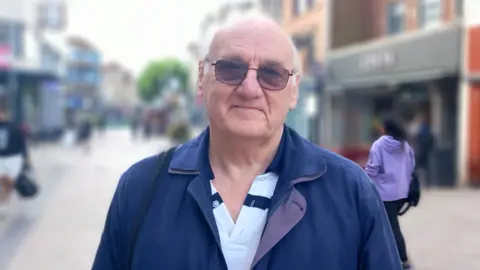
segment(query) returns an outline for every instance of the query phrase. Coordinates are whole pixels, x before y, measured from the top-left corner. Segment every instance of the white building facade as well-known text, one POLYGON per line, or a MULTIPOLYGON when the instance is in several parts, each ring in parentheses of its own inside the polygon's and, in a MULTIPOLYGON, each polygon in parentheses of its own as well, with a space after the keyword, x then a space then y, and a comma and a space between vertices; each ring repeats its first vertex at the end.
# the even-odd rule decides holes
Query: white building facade
POLYGON ((60 134, 63 127, 62 98, 62 91, 61 78, 64 73, 63 56, 61 36, 65 18, 65 4, 57 0, 0 0, 0 67, 0 87, 2 94, 3 104, 16 122, 26 124, 34 135, 41 137, 50 137, 54 134, 60 134), (58 17, 49 17, 49 13, 45 9, 41 10, 41 6, 46 7, 50 10, 58 10, 58 17), (48 22, 50 24, 41 24, 37 22, 48 22), (42 17, 42 21, 38 19, 42 17))
POLYGON ((123 107, 132 108, 139 104, 139 100, 135 80, 131 72, 124 67, 117 63, 111 63, 106 64, 102 68, 102 75, 101 94, 105 105, 115 107, 123 107))

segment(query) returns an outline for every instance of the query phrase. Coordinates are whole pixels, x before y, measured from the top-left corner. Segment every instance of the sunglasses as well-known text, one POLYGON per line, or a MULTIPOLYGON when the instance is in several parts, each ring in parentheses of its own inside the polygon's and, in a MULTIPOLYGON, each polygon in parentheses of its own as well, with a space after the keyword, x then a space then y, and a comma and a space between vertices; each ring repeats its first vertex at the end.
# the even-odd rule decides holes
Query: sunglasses
POLYGON ((215 77, 217 81, 230 85, 240 85, 246 77, 249 70, 257 70, 257 80, 260 86, 264 89, 272 91, 276 91, 283 90, 286 86, 291 75, 294 75, 294 72, 281 67, 270 66, 260 67, 258 69, 250 68, 248 64, 229 60, 216 60, 218 61, 210 63, 215 67, 215 77))

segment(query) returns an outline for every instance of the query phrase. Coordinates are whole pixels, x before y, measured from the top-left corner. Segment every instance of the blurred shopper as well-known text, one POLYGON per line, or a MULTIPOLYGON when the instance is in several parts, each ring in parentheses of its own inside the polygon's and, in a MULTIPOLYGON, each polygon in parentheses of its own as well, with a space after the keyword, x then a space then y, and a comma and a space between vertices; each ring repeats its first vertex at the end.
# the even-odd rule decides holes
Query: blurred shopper
POLYGON ((134 115, 131 117, 130 124, 130 130, 132 139, 136 140, 138 137, 140 123, 141 119, 138 116, 134 115))
POLYGON ((429 119, 426 114, 420 114, 415 120, 417 126, 413 134, 414 147, 416 155, 416 164, 418 171, 419 177, 422 182, 426 187, 430 187, 434 184, 430 172, 430 159, 435 143, 433 132, 432 132, 429 119))
POLYGON ((15 186, 15 181, 20 174, 23 168, 29 164, 29 162, 26 139, 23 130, 13 122, 9 120, 8 114, 3 106, 0 109, 0 212, 5 212, 15 186))
POLYGON ((154 128, 154 116, 150 113, 149 113, 145 115, 145 116, 142 120, 143 133, 143 137, 145 140, 149 140, 152 136, 152 135, 154 128))
POLYGON ((301 75, 301 65, 298 54, 291 39, 278 23, 266 18, 252 18, 222 27, 214 36, 207 56, 199 63, 198 80, 198 93, 204 100, 211 125, 199 136, 162 154, 147 158, 133 165, 121 178, 108 211, 104 229, 92 270, 244 270, 248 269, 293 270, 327 269, 332 270, 401 270, 401 264, 384 207, 373 184, 363 170, 351 161, 311 143, 284 124, 288 112, 296 107, 301 75))
POLYGON ((405 241, 399 224, 398 213, 405 204, 408 197, 410 183, 415 166, 414 151, 406 140, 406 133, 399 123, 392 119, 386 119, 383 123, 383 127, 384 135, 374 142, 371 148, 368 162, 365 170, 374 182, 384 203, 385 208, 393 231, 400 257, 402 261, 404 269, 410 269, 410 265, 407 254, 405 241))
POLYGON ((106 115, 103 114, 99 116, 98 123, 98 127, 99 135, 103 137, 105 133, 107 126, 107 124, 106 115))
POLYGON ((84 118, 79 124, 77 132, 78 132, 77 137, 77 143, 88 153, 90 150, 90 146, 92 134, 92 123, 90 118, 88 117, 84 117, 84 118))

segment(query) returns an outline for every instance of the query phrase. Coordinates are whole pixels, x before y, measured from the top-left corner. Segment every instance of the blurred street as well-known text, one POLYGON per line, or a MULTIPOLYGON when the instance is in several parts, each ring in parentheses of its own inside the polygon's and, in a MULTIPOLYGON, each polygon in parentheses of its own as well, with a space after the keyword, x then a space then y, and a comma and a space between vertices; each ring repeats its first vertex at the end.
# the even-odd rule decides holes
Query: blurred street
POLYGON ((104 138, 94 137, 90 154, 85 154, 83 149, 69 149, 60 145, 50 146, 44 146, 32 149, 32 156, 38 180, 41 185, 41 192, 35 200, 21 202, 17 200, 13 203, 11 213, 6 219, 0 219, 0 269, 23 269, 27 270, 36 269, 56 269, 60 270, 89 269, 97 246, 107 209, 118 180, 122 172, 135 162, 156 152, 168 146, 167 140, 131 141, 128 130, 113 130, 106 133, 104 138))
POLYGON ((450 269, 475 270, 480 269, 480 235, 478 231, 480 227, 480 211, 476 208, 480 203, 480 190, 449 190, 425 191, 419 209, 412 209, 400 219, 409 254, 416 270, 446 270, 450 269))
MULTIPOLYGON (((0 269, 15 270, 47 269, 52 270, 82 270, 90 268, 102 229, 106 212, 118 179, 122 172, 134 162, 167 147, 167 140, 160 139, 132 142, 126 129, 108 131, 103 138, 96 136, 89 156, 80 149, 69 149, 59 145, 38 147, 32 150, 35 167, 42 188, 41 193, 35 200, 21 202, 17 200, 13 202, 11 212, 8 217, 0 220, 0 269)), ((453 269, 470 270, 480 269, 480 238, 477 233, 480 226, 480 213, 474 207, 480 205, 480 195, 478 191, 459 190, 437 191, 425 192, 420 208, 411 210, 402 221, 408 248, 413 262, 418 270, 449 270, 453 269)))

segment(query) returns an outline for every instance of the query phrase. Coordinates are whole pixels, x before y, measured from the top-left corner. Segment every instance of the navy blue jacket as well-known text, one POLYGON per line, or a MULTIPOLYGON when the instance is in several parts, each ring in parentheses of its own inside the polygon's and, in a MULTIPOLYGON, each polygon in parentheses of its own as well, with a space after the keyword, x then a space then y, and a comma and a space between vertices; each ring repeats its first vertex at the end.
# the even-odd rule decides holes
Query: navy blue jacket
MULTIPOLYGON (((401 270, 401 263, 384 207, 374 186, 362 169, 351 161, 314 145, 286 126, 282 140, 281 148, 280 166, 279 179, 272 201, 265 230, 252 266, 256 270, 308 270, 312 269, 333 270, 401 270)), ((138 236, 133 263, 134 270, 228 270, 221 250, 219 236, 213 213, 209 180, 208 144, 209 135, 208 128, 203 134, 177 148, 169 165, 169 171, 165 172, 138 236)), ((93 270, 127 270, 127 251, 132 231, 132 227, 157 165, 157 158, 150 157, 139 162, 126 171, 121 178, 111 204, 103 233, 93 266, 93 270)))

